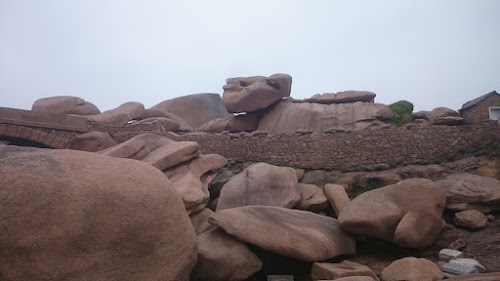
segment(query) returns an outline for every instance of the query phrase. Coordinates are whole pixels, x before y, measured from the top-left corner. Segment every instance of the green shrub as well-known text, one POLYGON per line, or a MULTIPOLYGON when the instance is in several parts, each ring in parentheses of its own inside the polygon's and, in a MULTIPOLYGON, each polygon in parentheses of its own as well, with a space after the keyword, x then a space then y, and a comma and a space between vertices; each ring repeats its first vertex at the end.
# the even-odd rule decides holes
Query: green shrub
POLYGON ((398 127, 402 126, 413 121, 413 117, 412 115, 414 107, 412 103, 405 100, 400 100, 402 101, 399 101, 389 105, 390 110, 391 110, 394 115, 393 117, 389 122, 394 125, 398 127))

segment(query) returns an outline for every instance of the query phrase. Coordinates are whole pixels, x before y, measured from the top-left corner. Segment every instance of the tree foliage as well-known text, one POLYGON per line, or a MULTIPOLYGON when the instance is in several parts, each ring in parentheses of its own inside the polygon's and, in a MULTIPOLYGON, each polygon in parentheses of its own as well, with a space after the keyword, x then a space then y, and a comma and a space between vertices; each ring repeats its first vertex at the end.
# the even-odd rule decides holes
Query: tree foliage
POLYGON ((411 102, 404 100, 400 100, 402 101, 399 101, 389 105, 390 110, 391 110, 394 115, 390 122, 391 123, 399 127, 400 126, 404 125, 413 121, 413 117, 412 115, 414 107, 414 106, 411 102))

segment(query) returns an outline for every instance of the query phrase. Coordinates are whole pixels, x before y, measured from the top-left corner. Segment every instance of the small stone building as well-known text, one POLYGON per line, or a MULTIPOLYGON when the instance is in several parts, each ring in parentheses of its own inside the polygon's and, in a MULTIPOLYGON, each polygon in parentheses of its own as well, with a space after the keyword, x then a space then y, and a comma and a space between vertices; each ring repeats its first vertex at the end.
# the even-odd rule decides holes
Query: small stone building
POLYGON ((489 93, 467 102, 463 104, 462 108, 458 110, 465 121, 465 124, 475 124, 484 122, 484 120, 497 120, 500 124, 500 95, 495 91, 489 93))

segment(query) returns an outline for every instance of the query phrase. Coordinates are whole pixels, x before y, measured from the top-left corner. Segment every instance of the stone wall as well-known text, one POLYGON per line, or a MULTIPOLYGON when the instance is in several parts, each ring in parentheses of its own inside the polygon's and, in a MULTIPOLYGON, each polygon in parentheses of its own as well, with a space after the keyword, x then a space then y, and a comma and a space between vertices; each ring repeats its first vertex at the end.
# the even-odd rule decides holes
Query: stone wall
POLYGON ((500 106, 500 95, 492 95, 483 100, 478 105, 464 110, 461 115, 464 119, 466 124, 477 124, 489 119, 489 106, 500 106))
POLYGON ((500 126, 493 124, 450 127, 446 126, 420 126, 359 131, 361 132, 325 134, 300 132, 294 133, 269 134, 262 132, 257 132, 240 135, 193 133, 180 136, 178 140, 191 140, 196 141, 201 145, 203 153, 217 153, 229 158, 234 158, 246 161, 260 161, 278 165, 309 169, 326 169, 347 171, 352 170, 366 170, 383 169, 402 165, 435 163, 454 160, 482 150, 498 149, 500 145, 500 126))

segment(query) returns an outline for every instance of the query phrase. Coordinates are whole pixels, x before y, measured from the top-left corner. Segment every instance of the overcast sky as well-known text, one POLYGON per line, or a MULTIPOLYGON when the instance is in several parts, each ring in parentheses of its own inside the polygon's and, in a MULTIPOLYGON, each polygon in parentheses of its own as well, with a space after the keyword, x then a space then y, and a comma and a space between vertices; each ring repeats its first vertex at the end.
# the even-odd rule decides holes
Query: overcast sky
POLYGON ((140 101, 148 107, 170 98, 197 93, 209 92, 222 94, 222 87, 228 77, 287 73, 293 76, 292 97, 300 99, 319 93, 349 90, 367 90, 377 93, 376 102, 388 104, 403 99, 413 102, 416 110, 429 110, 440 105, 457 109, 467 101, 494 90, 500 92, 500 0, 431 0, 393 1, 355 0, 340 1, 328 0, 196 0, 0 0, 0 106, 30 109, 37 98, 60 95, 78 96, 95 104, 103 111, 129 101, 140 101))

